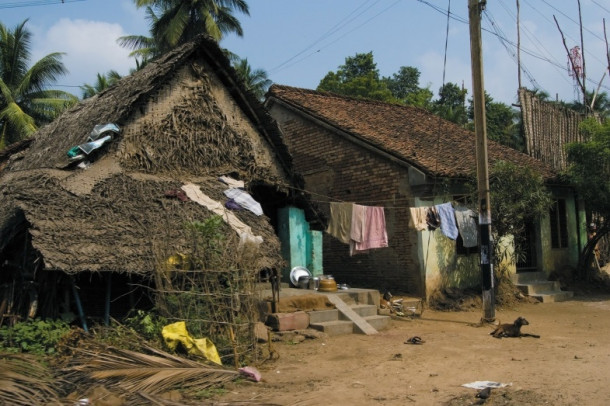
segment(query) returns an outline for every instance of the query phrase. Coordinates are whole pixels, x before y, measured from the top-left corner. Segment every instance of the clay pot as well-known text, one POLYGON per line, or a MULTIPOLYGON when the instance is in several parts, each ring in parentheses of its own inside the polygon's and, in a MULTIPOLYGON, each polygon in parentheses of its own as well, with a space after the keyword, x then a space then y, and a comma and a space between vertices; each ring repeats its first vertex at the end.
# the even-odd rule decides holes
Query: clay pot
POLYGON ((317 290, 324 292, 332 292, 337 291, 337 284, 335 280, 333 279, 327 278, 323 278, 325 279, 320 279, 319 284, 319 289, 317 290))

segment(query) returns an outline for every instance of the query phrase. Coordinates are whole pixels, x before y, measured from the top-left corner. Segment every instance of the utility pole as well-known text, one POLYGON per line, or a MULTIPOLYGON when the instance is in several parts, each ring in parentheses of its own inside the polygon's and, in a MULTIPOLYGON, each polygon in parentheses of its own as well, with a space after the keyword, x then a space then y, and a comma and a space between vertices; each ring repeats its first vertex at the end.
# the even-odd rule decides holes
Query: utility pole
POLYGON ((493 243, 491 233, 491 215, 488 170, 487 138, 486 127, 485 102, 483 75, 481 29, 481 14, 485 7, 487 0, 468 0, 471 49, 471 59, 473 86, 474 117, 476 141, 477 176, 478 184, 480 256, 480 266, 482 281, 483 322, 491 322, 495 320, 495 304, 493 266, 493 243))

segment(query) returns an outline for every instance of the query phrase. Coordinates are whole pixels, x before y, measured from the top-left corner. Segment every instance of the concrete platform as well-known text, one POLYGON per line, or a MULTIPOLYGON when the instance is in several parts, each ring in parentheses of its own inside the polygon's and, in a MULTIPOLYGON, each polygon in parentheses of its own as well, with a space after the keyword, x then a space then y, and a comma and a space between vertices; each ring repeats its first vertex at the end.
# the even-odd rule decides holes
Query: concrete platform
MULTIPOLYGON (((314 290, 293 288, 286 285, 281 285, 279 295, 280 299, 288 297, 311 295, 324 295, 335 305, 334 309, 308 311, 310 322, 309 327, 324 332, 328 335, 351 334, 375 334, 379 330, 387 328, 391 319, 388 315, 379 315, 380 292, 374 289, 351 288, 347 289, 339 289, 335 292, 323 292, 314 290)), ((262 298, 272 298, 272 293, 269 287, 260 291, 262 298)))

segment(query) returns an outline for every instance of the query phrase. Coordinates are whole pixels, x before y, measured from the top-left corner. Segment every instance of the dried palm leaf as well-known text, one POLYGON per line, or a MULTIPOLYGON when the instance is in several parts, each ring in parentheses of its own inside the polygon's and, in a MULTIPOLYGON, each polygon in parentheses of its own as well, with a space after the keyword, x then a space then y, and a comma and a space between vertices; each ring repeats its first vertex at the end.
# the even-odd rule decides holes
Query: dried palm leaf
POLYGON ((57 394, 51 386, 53 379, 48 372, 49 371, 34 358, 29 356, 16 354, 14 355, 3 355, 0 361, 0 404, 13 405, 28 405, 57 403, 59 398, 57 394))
POLYGON ((72 361, 72 365, 64 371, 71 380, 80 381, 91 379, 100 381, 109 387, 118 387, 129 392, 143 392, 153 394, 159 394, 176 388, 187 389, 193 387, 200 389, 216 386, 236 379, 241 374, 237 371, 216 366, 211 366, 177 356, 149 347, 146 349, 155 355, 146 354, 134 351, 111 347, 107 347, 100 351, 84 350, 78 349, 76 358, 72 361))

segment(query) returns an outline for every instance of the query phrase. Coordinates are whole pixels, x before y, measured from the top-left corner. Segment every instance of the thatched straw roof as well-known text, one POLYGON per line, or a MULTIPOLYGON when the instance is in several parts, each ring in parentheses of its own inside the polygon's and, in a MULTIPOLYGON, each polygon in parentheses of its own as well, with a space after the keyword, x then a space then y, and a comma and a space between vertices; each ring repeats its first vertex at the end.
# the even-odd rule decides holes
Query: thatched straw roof
MULTIPOLYGON (((39 131, 27 149, 3 158, 4 166, 0 173, 0 254, 19 231, 27 227, 34 248, 42 254, 45 269, 60 270, 70 273, 85 271, 107 271, 147 273, 164 257, 188 248, 190 241, 184 226, 185 222, 206 220, 213 212, 194 202, 165 197, 165 193, 189 182, 197 183, 209 197, 224 203, 223 190, 228 187, 217 180, 218 176, 229 174, 244 181, 247 186, 263 185, 285 197, 298 178, 292 173, 291 160, 277 127, 257 99, 241 86, 228 60, 215 42, 207 37, 201 36, 155 61, 103 92, 82 102, 39 131), (95 124, 116 123, 121 129, 120 135, 99 150, 87 169, 78 168, 69 162, 67 150, 86 141, 95 124)), ((260 246, 263 254, 256 267, 276 266, 281 262, 278 240, 267 216, 257 216, 245 209, 234 213, 266 241, 260 246)), ((226 234, 236 234, 227 225, 226 234)))

